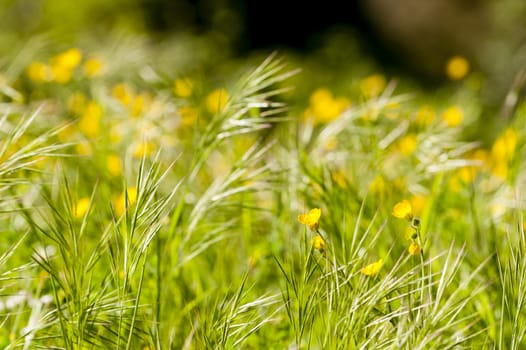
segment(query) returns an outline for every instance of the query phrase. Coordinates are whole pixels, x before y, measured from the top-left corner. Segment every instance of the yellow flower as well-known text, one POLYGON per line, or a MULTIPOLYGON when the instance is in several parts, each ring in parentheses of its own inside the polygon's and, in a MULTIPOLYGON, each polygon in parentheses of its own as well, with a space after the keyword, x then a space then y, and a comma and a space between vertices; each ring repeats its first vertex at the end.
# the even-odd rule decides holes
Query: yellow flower
POLYGON ((62 126, 60 130, 57 134, 57 138, 62 142, 66 142, 70 141, 73 136, 74 135, 76 130, 73 124, 69 124, 62 126))
POLYGON ((458 176, 453 176, 449 179, 448 184, 448 189, 456 193, 460 193, 463 188, 462 184, 458 176))
POLYGON ((465 166, 467 167, 460 168, 457 173, 458 177, 466 184, 467 184, 471 183, 474 179, 477 173, 477 168, 473 166, 465 166))
POLYGON ((144 93, 140 94, 134 98, 131 107, 131 112, 132 116, 139 116, 147 107, 150 101, 148 94, 144 93))
POLYGON ((407 219, 409 220, 413 217, 411 204, 408 200, 404 200, 394 205, 396 206, 393 207, 392 215, 397 218, 407 219))
POLYGON ((383 264, 383 259, 381 259, 376 262, 370 264, 361 269, 360 271, 363 275, 368 276, 376 276, 381 268, 383 264))
POLYGON ((207 109, 211 114, 216 114, 220 112, 226 105, 229 97, 228 92, 224 89, 215 89, 207 96, 205 101, 207 109))
POLYGON ((85 109, 86 105, 86 96, 81 92, 75 92, 69 97, 68 102, 68 107, 70 111, 76 114, 82 114, 85 109))
POLYGON ((464 113, 463 111, 460 107, 454 106, 448 108, 443 112, 442 117, 442 118, 446 123, 449 127, 455 127, 459 125, 460 125, 464 118, 464 113))
POLYGON ((122 105, 127 106, 131 103, 134 96, 134 94, 132 90, 128 85, 124 83, 120 83, 120 84, 115 85, 112 90, 112 94, 116 99, 120 101, 122 105))
POLYGON ((127 198, 126 197, 124 192, 119 195, 114 201, 114 206, 117 216, 121 216, 125 211, 127 207, 130 207, 136 203, 137 199, 137 188, 135 187, 128 187, 126 193, 127 191, 127 198), (127 202, 126 204, 126 198, 127 202))
POLYGON ((95 137, 99 135, 100 127, 100 119, 102 115, 102 110, 100 106, 94 101, 89 101, 80 119, 79 128, 86 136, 91 137, 95 137))
POLYGON ((496 162, 496 163, 492 165, 491 172, 493 175, 502 179, 506 179, 508 176, 508 165, 504 163, 500 162, 496 162))
POLYGON ((91 146, 89 142, 82 142, 77 144, 76 143, 75 149, 78 155, 88 156, 92 155, 93 151, 91 146))
POLYGON ((53 76, 51 70, 49 66, 41 62, 34 61, 31 62, 26 71, 28 76, 32 81, 37 82, 47 82, 52 80, 53 76))
POLYGON ((336 98, 332 95, 331 91, 325 88, 319 88, 313 92, 310 98, 310 106, 305 112, 305 117, 308 118, 312 117, 315 124, 329 122, 338 118, 346 108, 350 105, 350 101, 344 98, 336 98))
POLYGON ((133 153, 133 157, 138 158, 140 158, 144 156, 148 156, 153 152, 154 148, 153 144, 150 142, 145 140, 137 144, 134 149, 133 153))
POLYGON ((128 187, 127 190, 128 200, 131 205, 135 204, 137 200, 137 188, 132 186, 133 187, 128 187))
POLYGON ((496 139, 492 147, 491 152, 491 170, 492 174, 501 178, 505 179, 508 174, 508 163, 512 160, 514 156, 515 150, 518 140, 518 133, 514 129, 508 128, 496 139))
POLYGON ((417 144, 417 138, 416 134, 412 133, 410 133, 401 138, 398 142, 398 148, 401 154, 405 156, 407 156, 411 155, 416 148, 417 144))
POLYGON ((376 97, 385 89, 386 85, 386 79, 383 75, 379 74, 374 74, 363 79, 360 83, 360 89, 365 98, 369 98, 376 97))
POLYGON ((332 174, 332 179, 339 187, 343 189, 347 188, 347 179, 344 172, 345 171, 339 170, 332 174))
POLYGON ((321 216, 321 209, 317 208, 315 208, 311 210, 306 214, 302 214, 298 216, 298 221, 302 224, 303 224, 307 225, 310 229, 315 230, 317 230, 319 226, 319 220, 321 216))
POLYGON ((317 235, 312 239, 311 244, 312 248, 317 250, 321 252, 325 251, 326 247, 326 243, 324 240, 320 235, 317 235))
POLYGON ((78 202, 74 204, 72 209, 72 213, 74 217, 79 218, 83 217, 88 210, 90 205, 90 199, 86 197, 82 198, 78 201, 78 202))
POLYGON ((80 63, 82 58, 82 54, 80 50, 76 48, 73 48, 58 54, 51 59, 52 66, 60 66, 64 68, 74 69, 80 63))
POLYGON ((410 198, 409 201, 411 205, 411 211, 412 213, 417 215, 421 215, 425 207, 427 201, 426 197, 422 196, 415 195, 410 198))
POLYGON ((173 90, 176 96, 183 97, 190 97, 193 91, 193 85, 190 79, 186 78, 181 78, 183 79, 179 79, 175 80, 173 90))
POLYGON ((518 134, 514 129, 508 128, 496 139, 492 147, 491 152, 491 157, 495 160, 503 160, 507 161, 513 158, 513 155, 517 144, 518 138, 518 134))
POLYGON ((83 68, 83 69, 85 76, 90 77, 94 77, 100 75, 102 72, 103 66, 103 62, 101 59, 97 58, 90 58, 84 63, 83 68))
POLYGON ((75 68, 80 62, 82 58, 82 54, 80 50, 74 48, 63 52, 55 56, 51 59, 50 64, 53 75, 54 80, 60 83, 67 83, 71 79, 73 72, 75 68))
POLYGON ((434 109, 430 106, 425 105, 421 107, 417 110, 416 115, 415 122, 420 125, 423 126, 427 126, 431 124, 435 118, 435 113, 434 109))
POLYGON ((452 80, 459 80, 463 78, 468 74, 470 67, 468 60, 464 57, 460 56, 452 56, 448 61, 445 68, 447 76, 452 80))
POLYGON ((73 74, 73 70, 70 68, 58 65, 52 65, 51 68, 53 77, 55 81, 61 84, 65 84, 71 80, 73 74))
POLYGON ((408 248, 408 250, 409 254, 413 256, 420 255, 422 251, 422 247, 420 245, 413 241, 408 248))
POLYGON ((106 161, 107 168, 110 174, 114 176, 118 176, 122 174, 122 162, 119 156, 115 154, 109 154, 106 161))

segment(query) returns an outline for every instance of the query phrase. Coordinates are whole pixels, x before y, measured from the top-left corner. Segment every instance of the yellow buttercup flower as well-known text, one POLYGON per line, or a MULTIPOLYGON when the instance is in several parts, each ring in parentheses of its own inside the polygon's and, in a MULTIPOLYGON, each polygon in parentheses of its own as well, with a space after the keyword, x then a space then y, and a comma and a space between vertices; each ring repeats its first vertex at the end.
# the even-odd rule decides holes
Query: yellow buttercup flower
POLYGON ((386 86, 386 79, 383 75, 379 74, 374 74, 363 79, 360 83, 360 89, 365 98, 371 98, 380 95, 386 86))
POLYGON ((314 124, 330 122, 338 118, 346 108, 350 105, 350 101, 345 98, 335 98, 331 92, 331 91, 325 88, 320 88, 315 90, 310 97, 310 103, 309 108, 305 111, 304 115, 306 119, 313 118, 314 124))
POLYGON ((83 113, 86 107, 87 101, 86 95, 85 95, 81 92, 74 92, 68 99, 68 109, 72 112, 79 115, 83 113))
POLYGON ((394 205, 396 206, 393 207, 392 215, 397 218, 407 219, 410 220, 413 216, 411 203, 407 200, 404 200, 394 205))
POLYGON ((507 161, 512 159, 517 144, 518 138, 518 133, 514 129, 508 128, 496 139, 492 147, 491 152, 491 156, 493 160, 503 160, 507 161))
POLYGON ((414 242, 413 241, 409 247, 408 246, 408 251, 410 255, 414 256, 419 255, 422 253, 422 248, 418 243, 414 242))
POLYGON ((32 61, 26 70, 28 76, 32 81, 37 82, 47 82, 52 80, 53 76, 51 69, 48 65, 38 61, 32 61))
POLYGON ((193 85, 190 79, 186 78, 181 78, 183 79, 179 79, 175 80, 173 90, 176 96, 183 97, 190 97, 193 91, 193 85))
POLYGON ((212 114, 216 114, 220 112, 226 105, 228 101, 229 97, 228 92, 224 89, 215 89, 207 96, 205 101, 207 110, 212 114))
POLYGON ((491 170, 492 174, 501 178, 505 179, 508 175, 509 162, 513 159, 515 151, 516 146, 518 141, 518 133, 514 129, 508 128, 496 139, 492 147, 490 155, 491 166, 491 170))
POLYGON ((462 109, 457 106, 453 106, 448 108, 444 111, 442 115, 442 119, 446 122, 447 126, 451 127, 455 127, 461 124, 464 118, 464 113, 462 109))
POLYGON ((128 200, 131 205, 135 204, 137 200, 137 188, 133 186, 132 187, 128 187, 127 190, 128 200))
POLYGON ((92 78, 101 74, 103 69, 103 62, 101 59, 97 58, 90 58, 84 63, 83 68, 83 69, 85 76, 92 78))
POLYGON ((459 80, 463 78, 468 74, 470 67, 469 61, 465 57, 459 56, 452 56, 448 61, 445 68, 446 73, 448 77, 452 80, 459 80))
POLYGON ((302 214, 298 216, 298 221, 302 224, 303 224, 307 225, 310 229, 315 230, 317 230, 319 226, 319 220, 321 216, 321 209, 317 208, 315 208, 311 210, 306 214, 302 214))
POLYGON ((76 204, 75 202, 72 209, 72 213, 74 217, 79 218, 83 217, 88 210, 90 205, 90 199, 86 197, 80 199, 76 204))
POLYGON ((79 65, 82 58, 82 54, 80 50, 76 48, 72 48, 54 56, 51 60, 51 64, 54 66, 62 66, 63 68, 67 68, 72 69, 79 65))
POLYGON ((99 135, 100 127, 100 121, 102 114, 102 110, 100 106, 94 101, 89 101, 80 119, 79 128, 86 136, 95 138, 99 135))
POLYGON ((114 206, 117 216, 121 216, 125 212, 126 208, 131 206, 135 204, 137 200, 137 188, 135 187, 128 187, 126 192, 127 194, 127 198, 124 192, 119 195, 114 201, 114 206), (126 204, 126 199, 127 199, 127 203, 126 204))
POLYGON ((427 126, 431 124, 435 118, 435 111, 431 106, 425 105, 424 105, 417 110, 415 120, 416 123, 422 126, 427 126))
POLYGON ((467 167, 460 168, 457 172, 458 177, 465 183, 468 184, 472 182, 476 176, 477 172, 477 168, 473 166, 465 166, 467 167))
POLYGON ((339 187, 343 189, 347 188, 347 179, 345 174, 344 171, 340 170, 338 170, 331 175, 332 179, 339 187))
POLYGON ((64 84, 70 81, 73 75, 73 71, 71 68, 65 67, 58 65, 52 65, 51 67, 53 78, 57 83, 64 84))
POLYGON ((410 133, 401 138, 398 142, 398 151, 405 156, 409 156, 413 153, 416 148, 417 144, 417 138, 416 134, 412 133, 410 133))
POLYGON ((76 149, 77 154, 84 156, 88 156, 92 155, 93 151, 91 146, 89 142, 84 141, 84 142, 77 143, 75 146, 75 151, 76 149))
POLYGON ((479 172, 484 168, 489 169, 492 163, 491 162, 490 155, 488 151, 483 149, 477 149, 469 153, 468 159, 470 159, 478 162, 477 166, 467 166, 462 168, 458 170, 457 174, 460 180, 465 183, 469 183, 473 182, 479 172))
POLYGON ((122 174, 122 162, 119 156, 115 154, 109 154, 106 161, 107 168, 109 172, 112 176, 118 176, 122 174))
POLYGON ((370 264, 361 269, 360 271, 363 275, 368 276, 376 276, 379 272, 383 264, 383 259, 381 259, 376 262, 370 264))
POLYGON ((115 85, 112 90, 112 94, 116 99, 120 101, 122 105, 127 106, 131 103, 134 96, 134 94, 131 87, 124 83, 120 83, 120 84, 115 85))
POLYGON ((423 196, 415 195, 410 198, 409 201, 411 205, 412 213, 414 215, 420 215, 423 213, 426 203, 427 199, 423 196))
POLYGON ((491 172, 492 174, 502 179, 506 179, 508 176, 508 166, 506 163, 500 162, 496 162, 492 165, 491 172))
POLYGON ((152 153, 154 149, 154 145, 150 142, 145 140, 137 144, 134 149, 133 153, 133 157, 138 158, 140 158, 144 156, 148 156, 152 153))
POLYGON ((151 101, 150 96, 146 93, 141 93, 134 98, 131 104, 130 110, 131 114, 135 117, 138 116, 146 110, 151 101))
POLYGON ((317 250, 321 252, 324 252, 326 248, 326 243, 324 239, 319 235, 317 235, 312 239, 311 244, 312 248, 317 250))
POLYGON ((74 134, 75 134, 76 130, 75 126, 72 124, 67 124, 69 125, 64 125, 57 134, 57 138, 62 142, 66 142, 70 141, 74 134))
POLYGON ((82 54, 80 50, 73 48, 59 54, 55 56, 51 59, 50 64, 54 80, 59 83, 63 84, 68 82, 72 79, 73 71, 80 63, 82 58, 82 54))

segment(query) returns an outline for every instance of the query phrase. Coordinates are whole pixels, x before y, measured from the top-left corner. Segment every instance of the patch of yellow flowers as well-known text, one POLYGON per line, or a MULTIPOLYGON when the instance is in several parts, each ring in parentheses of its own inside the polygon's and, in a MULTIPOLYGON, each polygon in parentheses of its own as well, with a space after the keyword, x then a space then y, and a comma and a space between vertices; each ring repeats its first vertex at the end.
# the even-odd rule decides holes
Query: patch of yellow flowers
MULTIPOLYGON (((32 82, 40 83, 51 82, 53 81, 60 84, 66 84, 72 79, 77 67, 79 67, 82 61, 82 52, 77 48, 72 48, 59 53, 54 56, 46 63, 39 61, 34 61, 29 64, 26 70, 27 75, 32 82)), ((98 58, 92 57, 84 62, 82 72, 86 77, 91 78, 101 74, 103 70, 104 62, 98 58)))

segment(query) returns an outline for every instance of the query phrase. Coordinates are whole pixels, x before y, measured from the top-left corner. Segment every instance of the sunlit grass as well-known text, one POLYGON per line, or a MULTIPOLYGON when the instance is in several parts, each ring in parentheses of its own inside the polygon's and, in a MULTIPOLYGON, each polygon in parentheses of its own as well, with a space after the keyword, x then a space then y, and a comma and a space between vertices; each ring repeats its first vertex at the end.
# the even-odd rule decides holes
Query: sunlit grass
POLYGON ((454 73, 459 85, 436 96, 418 91, 397 95, 398 83, 377 72, 364 72, 358 79, 347 75, 349 90, 337 90, 317 85, 306 95, 293 96, 290 81, 309 83, 309 74, 273 54, 254 68, 238 67, 226 77, 203 77, 190 69, 169 73, 160 60, 147 60, 145 53, 157 53, 138 40, 121 68, 110 58, 123 52, 122 48, 94 53, 80 48, 53 50, 29 60, 20 68, 15 62, 0 112, 0 218, 3 240, 0 257, 0 344, 7 348, 100 348, 159 349, 178 348, 377 349, 524 348, 526 329, 524 315, 526 273, 522 192, 526 171, 523 164, 525 106, 518 103, 513 120, 494 132, 491 139, 473 139, 467 130, 481 123, 482 100, 471 87, 468 72, 454 73), (123 74, 123 67, 134 67, 133 74, 123 74))

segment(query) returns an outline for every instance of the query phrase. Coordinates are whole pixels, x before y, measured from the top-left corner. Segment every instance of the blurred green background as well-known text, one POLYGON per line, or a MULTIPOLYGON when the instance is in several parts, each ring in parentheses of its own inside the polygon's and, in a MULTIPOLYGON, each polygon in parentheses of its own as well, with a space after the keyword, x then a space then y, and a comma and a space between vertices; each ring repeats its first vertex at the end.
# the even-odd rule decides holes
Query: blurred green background
POLYGON ((432 0, 428 1, 406 0, 394 2, 386 0, 353 1, 346 4, 336 1, 326 1, 321 4, 301 4, 270 0, 265 2, 233 0, 120 0, 110 1, 92 0, 77 2, 62 0, 2 0, 0 7, 2 50, 12 49, 14 44, 37 34, 52 33, 55 38, 73 42, 86 35, 101 39, 114 32, 148 33, 158 39, 191 35, 210 38, 221 46, 222 50, 238 55, 262 49, 267 50, 278 48, 285 50, 292 49, 307 54, 319 49, 330 35, 344 37, 349 43, 341 42, 338 50, 357 50, 353 43, 358 42, 361 51, 372 55, 383 66, 398 72, 409 73, 418 80, 429 84, 444 81, 443 65, 450 56, 457 54, 465 56, 481 71, 492 75, 501 88, 510 82, 526 60, 525 30, 526 6, 523 1, 505 0, 497 2, 485 0, 432 0))
POLYGON ((298 4, 273 0, 262 2, 234 0, 117 0, 113 1, 91 0, 76 2, 64 0, 1 0, 0 5, 0 46, 4 68, 13 57, 31 42, 31 46, 44 48, 46 44, 57 43, 62 46, 114 47, 129 35, 143 35, 148 44, 163 47, 167 57, 162 56, 155 59, 166 59, 169 68, 184 70, 199 67, 205 75, 207 65, 219 71, 233 60, 243 60, 258 54, 266 54, 277 49, 310 67, 312 61, 317 70, 312 77, 304 77, 308 84, 320 74, 325 85, 337 86, 342 82, 334 81, 367 69, 380 70, 389 77, 401 77, 432 91, 448 81, 443 69, 450 56, 459 55, 467 58, 473 71, 481 74, 484 80, 482 95, 485 103, 495 111, 501 107, 507 93, 514 88, 521 94, 523 84, 520 75, 526 61, 526 27, 523 20, 526 16, 526 2, 512 0, 495 1, 481 0, 432 0, 428 1, 408 0, 393 2, 385 0, 363 0, 343 4, 337 1, 326 1, 321 4, 298 4))

